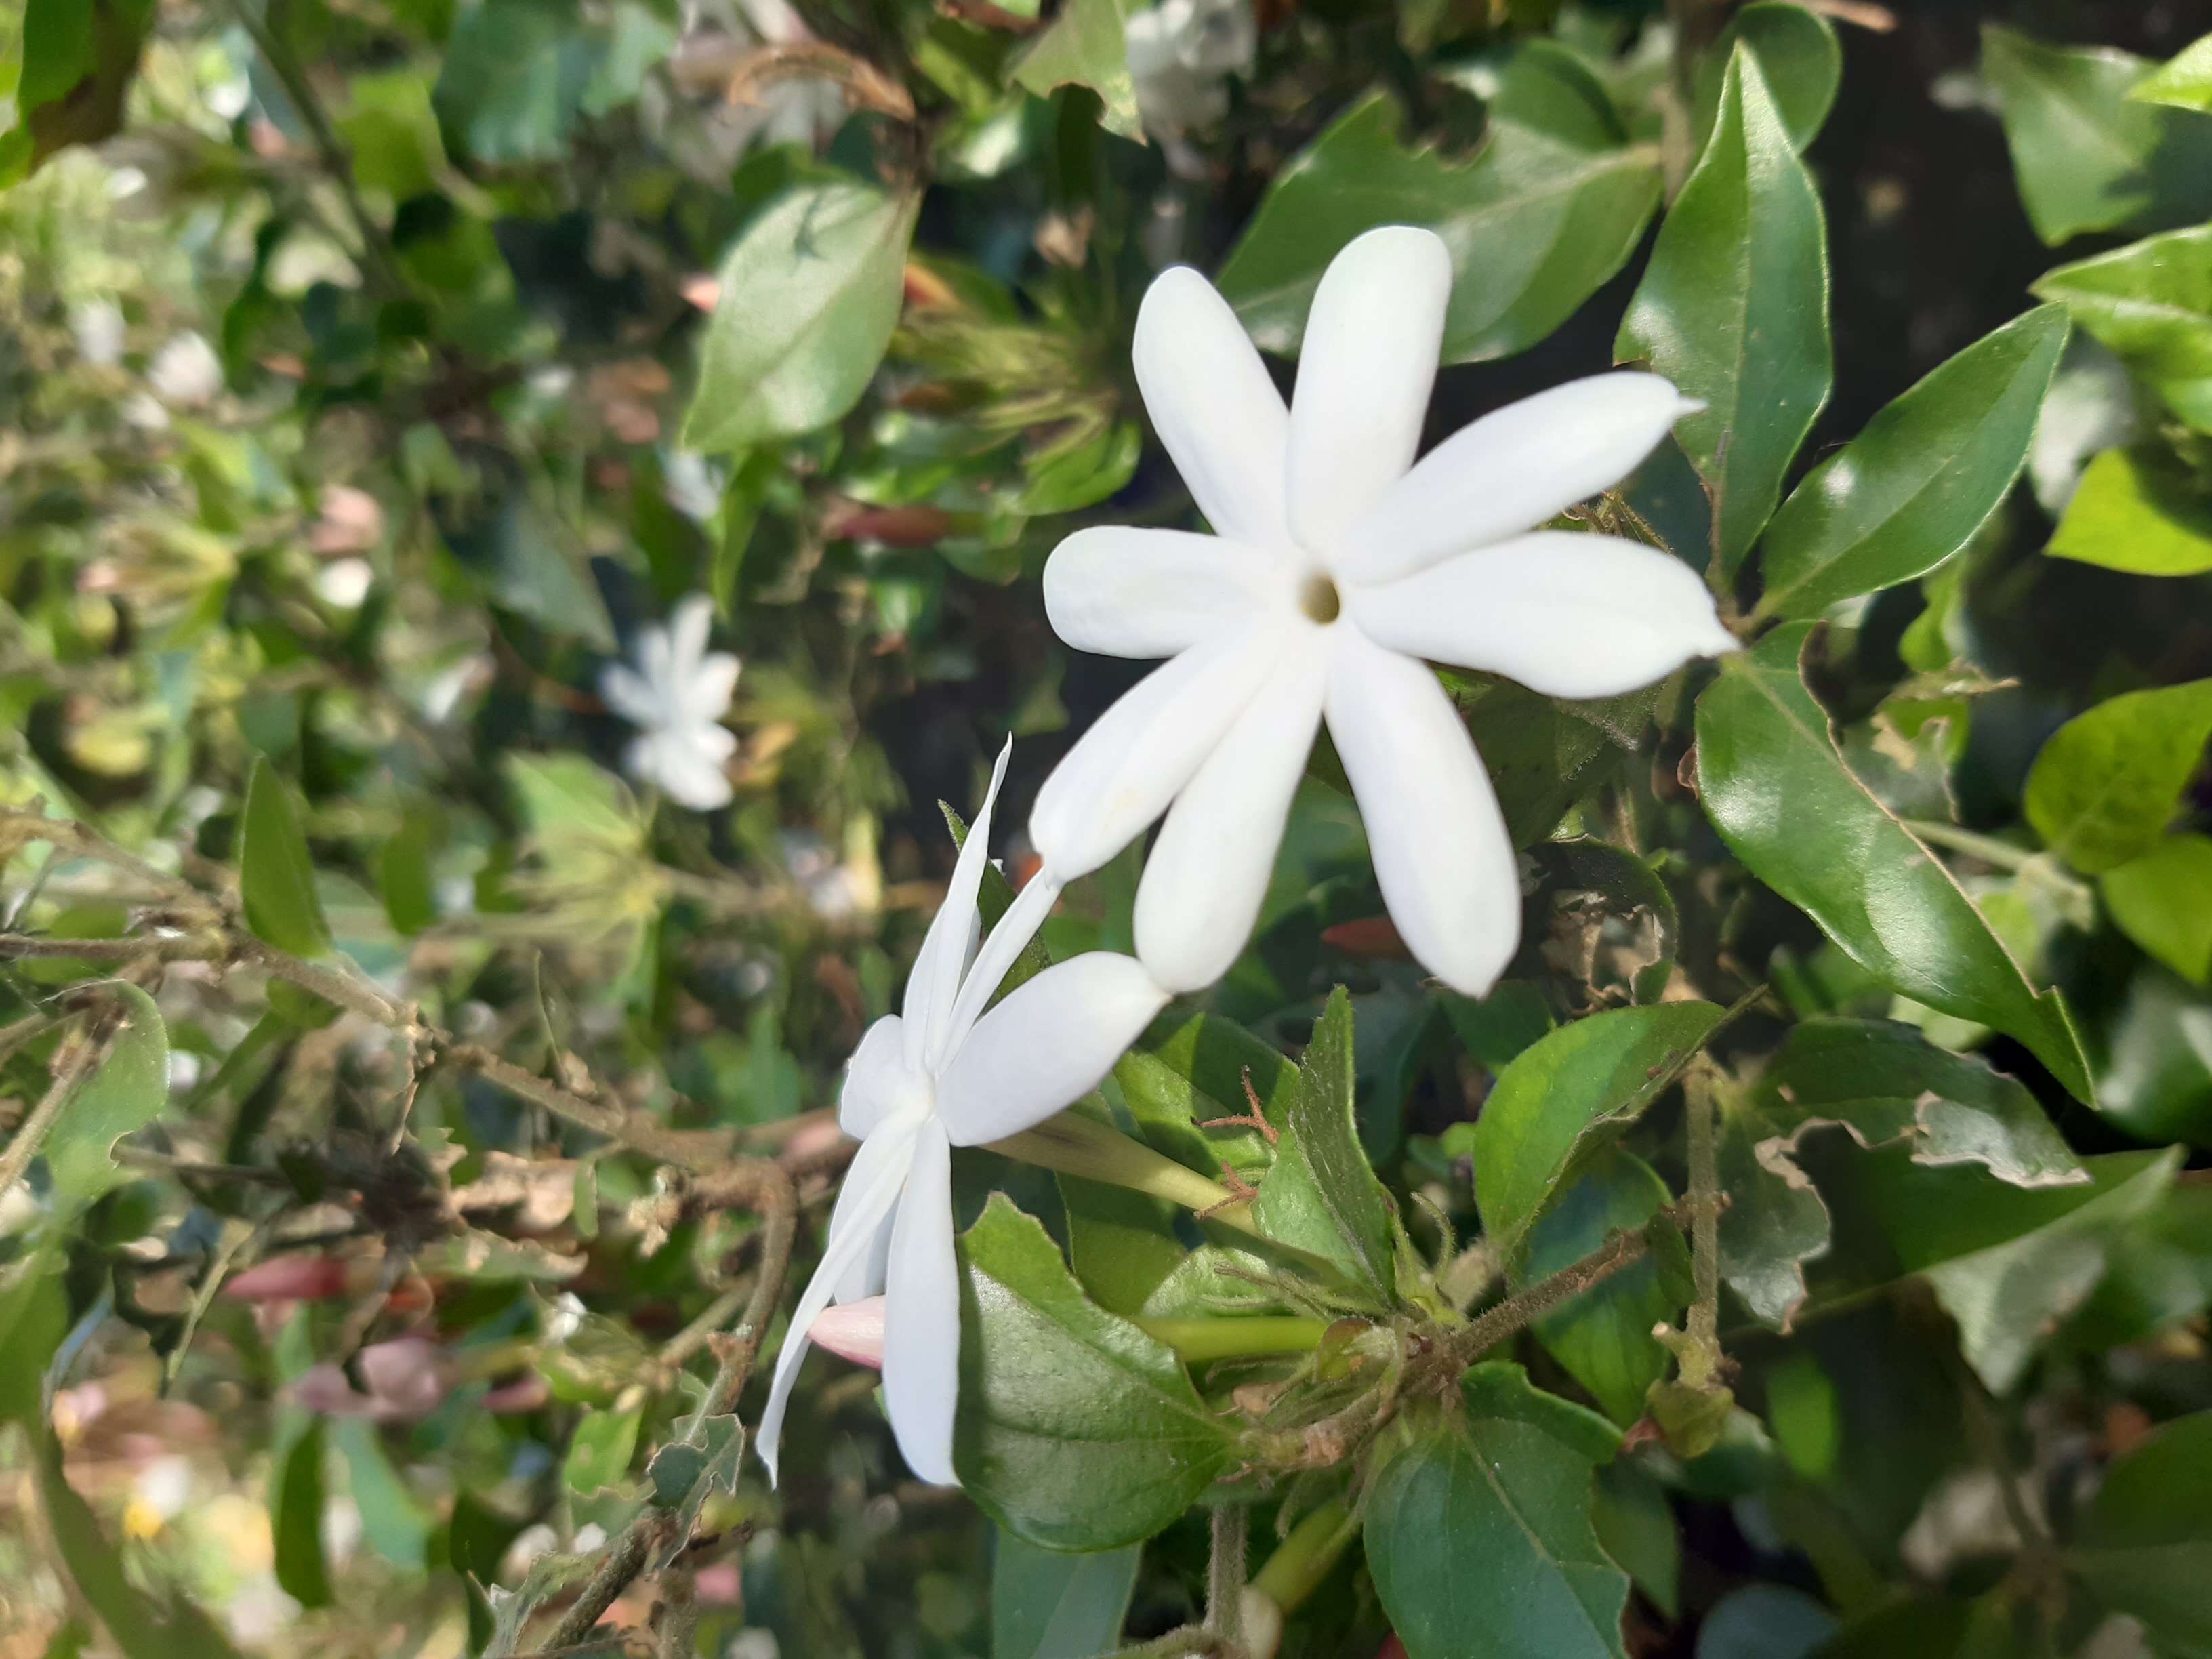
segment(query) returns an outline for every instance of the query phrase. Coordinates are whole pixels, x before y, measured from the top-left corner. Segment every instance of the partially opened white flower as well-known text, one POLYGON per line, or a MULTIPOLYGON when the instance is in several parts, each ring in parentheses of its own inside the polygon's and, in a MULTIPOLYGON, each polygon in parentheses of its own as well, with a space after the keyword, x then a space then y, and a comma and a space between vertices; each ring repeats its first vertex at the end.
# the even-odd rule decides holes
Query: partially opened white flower
POLYGON ((996 796, 1011 750, 1000 754, 984 805, 970 828, 944 903, 929 928, 908 983, 901 1013, 879 1018, 868 1030, 849 1063, 838 1109, 841 1127, 862 1141, 833 1208, 825 1253, 793 1313, 758 1431, 757 1450, 774 1479, 785 1409, 815 1322, 828 1306, 884 1295, 883 1388, 890 1422, 905 1461, 921 1480, 953 1484, 952 1433, 957 1389, 960 1302, 951 1189, 951 1148, 993 1142, 1030 1127, 1091 1091, 1168 1000, 1134 957, 1091 952, 1045 969, 985 1013, 981 1009, 1042 919, 1035 903, 1011 908, 978 949, 978 896, 996 796))
POLYGON ((1052 625, 1069 644, 1111 655, 1172 658, 1123 697, 1079 740, 1040 791, 1030 827, 1048 878, 1061 883, 1097 867, 1166 811, 1141 881, 1134 919, 1138 953, 1159 984, 1180 993, 1213 982, 1240 952, 1258 915, 1291 800, 1319 726, 1326 720, 1360 805, 1382 891, 1401 937, 1425 967, 1468 995, 1486 993, 1516 947, 1521 904, 1514 853, 1482 763, 1428 660, 1494 672, 1547 695, 1587 700, 1654 682, 1691 657, 1733 647, 1697 573, 1662 552, 1603 535, 1533 529, 1627 474, 1692 404, 1657 375, 1617 372, 1567 384, 1479 419, 1413 465, 1438 356, 1453 271, 1443 241, 1427 230, 1392 226, 1359 236, 1328 267, 1315 295, 1289 410, 1229 307, 1195 270, 1170 269, 1147 292, 1135 331, 1135 372, 1153 423, 1215 535, 1112 526, 1080 531, 1055 549, 1043 576, 1052 625))
POLYGON ((635 668, 621 664, 608 665, 600 677, 601 696, 611 708, 641 730, 625 750, 624 764, 632 775, 657 785, 680 805, 702 811, 729 804, 733 793, 725 767, 737 746, 737 737, 720 723, 729 707, 741 664, 734 655, 706 651, 713 605, 705 595, 692 595, 679 603, 667 628, 649 624, 638 633, 635 668))

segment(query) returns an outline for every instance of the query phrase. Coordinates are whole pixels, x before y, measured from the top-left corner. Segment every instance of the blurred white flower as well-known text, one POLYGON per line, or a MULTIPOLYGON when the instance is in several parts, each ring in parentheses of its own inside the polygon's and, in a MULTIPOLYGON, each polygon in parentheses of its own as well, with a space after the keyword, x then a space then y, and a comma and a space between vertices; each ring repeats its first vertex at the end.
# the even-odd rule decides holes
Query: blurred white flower
POLYGON ((668 452, 663 464, 663 495, 672 507, 695 523, 706 523, 720 507, 725 483, 724 469, 697 452, 678 449, 668 452))
POLYGON ((728 805, 733 794, 725 767, 737 748, 737 737, 719 723, 728 709, 741 665, 737 656, 706 650, 714 607, 706 595, 693 595, 678 605, 668 627, 647 626, 639 631, 635 666, 611 664, 601 672, 600 693, 610 708, 641 730, 625 752, 625 767, 634 776, 658 786, 680 805, 702 811, 728 805))
POLYGON ((185 1456, 172 1455, 156 1458, 140 1469, 133 1483, 133 1497, 145 1503, 162 1521, 171 1520, 182 1512, 191 1499, 194 1481, 191 1464, 185 1456))
POLYGON ((319 568, 313 580, 314 591, 324 602, 343 611, 360 608, 374 581, 374 568, 368 560, 356 556, 336 559, 319 568))
POLYGON ((126 324, 121 310, 112 302, 103 299, 80 302, 70 310, 70 325, 79 354, 88 363, 110 366, 119 360, 125 343, 126 324))
POLYGON ((1249 71, 1256 48, 1258 27, 1249 0, 1164 0, 1163 4, 1128 17, 1124 26, 1127 52, 1143 126, 1158 136, 1170 136, 1212 126, 1227 112, 1226 75, 1249 71))
POLYGON ((223 365, 208 340, 194 331, 175 335, 156 355, 148 369, 147 379, 155 393, 171 407, 198 408, 212 402, 224 388, 223 365))

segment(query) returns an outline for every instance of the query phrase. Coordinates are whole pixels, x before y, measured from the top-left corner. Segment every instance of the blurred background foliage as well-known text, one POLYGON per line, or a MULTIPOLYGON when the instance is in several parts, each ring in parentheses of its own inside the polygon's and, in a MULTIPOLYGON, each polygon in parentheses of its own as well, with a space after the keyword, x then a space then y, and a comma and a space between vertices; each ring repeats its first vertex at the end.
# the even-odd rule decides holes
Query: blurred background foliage
MULTIPOLYGON (((2076 325, 2043 406, 2023 486, 1954 559, 1875 593, 1788 613, 1821 617, 1807 661, 1845 757, 1874 793, 1953 860, 2000 936, 2072 998, 2094 1078, 2093 1108, 2019 1042, 1903 1000, 1730 861, 1698 806, 1683 684, 1618 708, 1572 708, 1491 683, 1458 685, 1519 841, 1530 848, 1530 927, 1508 985, 1480 1005, 1440 992, 1394 957, 1354 814, 1323 751, 1302 793, 1260 932, 1213 1011, 1294 1049, 1331 986, 1352 990, 1362 1137, 1386 1181, 1475 1230, 1470 1121, 1492 1080, 1535 1037, 1595 1010, 1655 1000, 1679 976, 1731 1000, 1765 980, 1796 1018, 1826 1013, 1917 1023, 1930 1041, 2024 1077, 2074 1152, 2101 1161, 2102 1227, 2011 1257, 1990 1296, 2031 1295, 2019 1370, 1961 1387, 1948 1312, 1903 1277, 1949 1258, 1908 1224, 1960 1190, 1819 1139, 1804 1165, 1835 1212, 1822 1316, 1784 1343, 1748 1324, 1721 1451, 1620 1480, 1637 1655, 2212 1651, 2212 1610, 2172 1587, 2053 1615, 2028 1646, 1975 1598, 2006 1579, 2006 1492, 1989 1460, 2027 1470, 2038 1515, 2066 1523, 2091 1472, 2212 1402, 2212 86, 2185 48, 2207 21, 2179 1, 1747 7, 1615 0, 1265 0, 1181 8, 1182 33, 1113 0, 22 0, 0 2, 0 803, 93 826, 102 844, 1 828, 10 928, 87 943, 13 964, 0 988, 1 1090, 18 1125, 73 1060, 60 1026, 119 972, 157 995, 166 1043, 117 1043, 100 1069, 118 1115, 11 1171, 0 1224, 17 1261, 41 1249, 60 1271, 0 1301, 0 1653, 464 1655, 515 1632, 505 1599, 538 1562, 539 1593, 637 1510, 648 1455, 699 1403, 714 1330, 739 1307, 757 1224, 467 1068, 411 1057, 374 1025, 246 963, 137 957, 115 941, 202 926, 177 887, 234 899, 269 943, 349 959, 457 1038, 625 1114, 781 1158, 811 1237, 839 1163, 828 1115, 844 1056, 894 997, 953 848, 939 799, 965 812, 1010 732, 1009 821, 1077 731, 1136 676, 1059 647, 1044 623, 1036 574, 1056 540, 1083 522, 1182 524, 1191 514, 1127 370, 1133 306, 1152 271, 1198 264, 1272 351, 1294 349, 1307 295, 1351 234, 1385 218, 1436 226, 1461 263, 1431 434, 1611 360, 1662 202, 1680 186, 1741 36, 1759 54, 1826 214, 1836 368, 1798 467, 1826 456, 1922 375, 2041 298, 2076 325), (688 594, 740 659, 726 811, 684 811, 624 774, 630 726, 602 701, 600 677, 688 594), (2095 839, 2033 767, 2055 731, 2153 687, 2196 693, 2160 704, 2149 836, 2095 839), (811 237, 816 264, 786 272, 775 251, 811 237)), ((702 1650, 744 1657, 1089 1651, 1067 1629, 1168 1629, 1197 1604, 1206 1528, 1189 1517, 1082 1578, 991 1527, 958 1495, 907 1481, 872 1401, 872 1377, 818 1361, 780 1494, 748 1469, 715 1495, 689 1565, 702 1650)), ((1534 1248, 1561 1264, 1662 1203, 1680 1168, 1657 1139, 1624 1152, 1534 1248)), ((1633 1422, 1663 1357, 1593 1358, 1563 1327, 1523 1357, 1556 1389, 1633 1422)), ((1373 1652, 1385 1627, 1364 1570, 1348 1561, 1292 1628, 1285 1651, 1373 1652)), ((1047 931, 1054 949, 1128 948, 1134 853, 1082 883, 1047 931)), ((1671 445, 1624 503, 1679 547, 1705 544, 1704 499, 1671 445)), ((964 1217, 994 1185, 1051 1215, 1049 1181, 984 1154, 963 1163, 964 1217)), ((2073 1210, 2026 1203, 1983 1241, 2033 1243, 2073 1210)), ((1645 1285, 1619 1318, 1647 1322, 1681 1304, 1645 1285)))

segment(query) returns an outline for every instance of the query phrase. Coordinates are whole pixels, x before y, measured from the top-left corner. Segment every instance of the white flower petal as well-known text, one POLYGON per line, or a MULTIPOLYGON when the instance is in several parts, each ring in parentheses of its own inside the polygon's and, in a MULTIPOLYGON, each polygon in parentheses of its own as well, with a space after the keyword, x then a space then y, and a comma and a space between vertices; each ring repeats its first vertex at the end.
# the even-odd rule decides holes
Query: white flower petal
POLYGON ((925 1118, 889 1125, 863 1143, 848 1171, 823 1255, 793 1310, 756 1437, 756 1449, 773 1482, 777 1474, 781 1428, 798 1371, 809 1344, 806 1334, 858 1263, 872 1254, 882 1223, 890 1216, 906 1181, 914 1152, 916 1131, 925 1118))
POLYGON ((1058 544, 1043 570, 1043 596, 1049 621, 1059 637, 1078 649, 1133 659, 1170 657, 1250 615, 1276 597, 1289 599, 1292 576, 1277 551, 1187 532, 1100 526, 1078 532, 1058 544))
POLYGON ((665 720, 665 714, 654 691, 632 668, 622 663, 608 664, 601 672, 599 684, 601 697, 610 708, 633 725, 657 728, 665 720))
POLYGON ((903 1109, 927 1104, 927 1080, 907 1060, 904 1044, 906 1022, 898 1015, 884 1015, 869 1026, 848 1062, 836 1109, 839 1128, 855 1139, 866 1139, 884 1122, 903 1109))
POLYGON ((656 734, 653 739, 649 774, 674 801, 693 811, 709 811, 728 805, 733 797, 733 788, 710 743, 702 741, 701 734, 687 732, 671 732, 656 734))
POLYGON ((937 1112, 956 1146, 987 1144, 1030 1127, 1085 1095, 1097 1085, 1169 999, 1135 958, 1112 953, 1093 951, 1049 967, 1019 987, 979 1020, 937 1080, 937 1112))
POLYGON ((672 705, 672 674, 669 631, 658 624, 648 624, 639 630, 635 641, 635 660, 641 678, 651 689, 657 712, 656 723, 667 722, 672 705))
POLYGON ((975 954, 963 982, 936 1064, 956 1049, 964 1040, 1017 958, 1032 939, 1057 899, 1063 884, 1048 873, 1040 872, 1020 890, 975 954))
POLYGON ((1473 997, 1486 994, 1518 945, 1521 908, 1517 863, 1486 771, 1450 701, 1429 669, 1345 629, 1332 665, 1326 705, 1328 723, 1360 806, 1378 881, 1393 921, 1416 959, 1453 988, 1473 997))
POLYGON ((1324 560, 1335 553, 1351 526, 1405 475, 1416 453, 1437 368, 1453 277, 1449 252, 1435 233, 1413 227, 1387 225, 1357 236, 1331 262, 1318 285, 1305 327, 1293 399, 1287 462, 1287 510, 1291 532, 1300 546, 1324 560))
POLYGON ((1041 787, 1030 820, 1030 836, 1050 876, 1063 883, 1095 869, 1115 854, 1164 811, 1253 696, 1299 624, 1292 619, 1262 619, 1199 644, 1159 667, 1126 694, 1085 732, 1041 787))
POLYGON ((708 653, 679 690, 678 700, 679 713, 695 721, 704 724, 718 722, 727 712, 741 667, 740 659, 725 653, 708 653))
POLYGON ((980 884, 986 864, 995 801, 1011 756, 1011 738, 998 756, 982 805, 971 821, 945 898, 932 921, 909 978, 903 1005, 906 1024, 903 1048, 909 1068, 933 1072, 949 1046, 951 1017, 960 989, 963 971, 975 934, 980 884))
POLYGON ((1327 682, 1329 635, 1316 629, 1311 646, 1294 645, 1177 799, 1150 850, 1134 907, 1136 952, 1154 981, 1171 993, 1194 992, 1220 979, 1244 948, 1266 896, 1291 799, 1313 746, 1327 682))
POLYGON ((713 601, 704 593, 695 593, 684 599, 672 611, 669 630, 671 663, 678 683, 689 680, 700 664, 705 653, 714 614, 713 601))
POLYGON ((1353 582, 1384 582, 1462 552, 1526 532, 1620 482, 1640 463, 1680 416, 1699 407, 1659 375, 1619 371, 1566 383, 1482 416, 1437 446, 1347 530, 1335 570, 1353 582))
MULTIPOLYGON (((866 1299, 883 1293, 887 1284, 888 1267, 894 1231, 892 1218, 887 1216, 878 1222, 867 1249, 854 1257, 832 1288, 832 1302, 841 1304, 866 1299)), ((849 1187, 841 1186, 833 1206, 831 1224, 833 1233, 839 1225, 839 1212, 844 1207, 849 1187)))
POLYGON ((951 1454, 958 1385, 960 1300, 951 1194, 950 1146, 942 1126, 932 1119, 918 1135, 907 1186, 896 1210, 885 1290, 883 1387, 887 1412, 902 1455, 917 1478, 934 1484, 957 1485, 951 1454))
POLYGON ((1174 267, 1153 281, 1140 306, 1133 346, 1133 367, 1143 399, 1164 446, 1209 524, 1223 536, 1267 547, 1286 544, 1283 481, 1288 418, 1279 393, 1231 307, 1200 274, 1188 267, 1174 267))
POLYGON ((1351 589, 1346 596, 1351 619, 1376 642, 1409 655, 1504 675, 1545 695, 1567 698, 1607 697, 1650 684, 1694 656, 1720 653, 1735 647, 1698 574, 1667 553, 1620 538, 1578 532, 1539 532, 1461 555, 1385 586, 1351 589))

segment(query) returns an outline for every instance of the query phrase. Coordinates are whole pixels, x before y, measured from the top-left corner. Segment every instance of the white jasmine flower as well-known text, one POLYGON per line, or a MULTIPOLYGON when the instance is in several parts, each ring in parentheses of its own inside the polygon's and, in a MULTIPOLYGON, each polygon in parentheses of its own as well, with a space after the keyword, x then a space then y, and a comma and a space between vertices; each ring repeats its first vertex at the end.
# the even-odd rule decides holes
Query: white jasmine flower
POLYGON ((1228 74, 1249 72, 1256 50, 1257 23, 1249 0, 1163 0, 1164 3, 1127 17, 1124 27, 1126 51, 1143 125, 1156 135, 1170 136, 1211 126, 1226 113, 1229 100, 1224 80, 1228 74))
POLYGON ((224 388, 222 363, 207 339, 198 332, 189 331, 174 336, 156 355, 148 369, 147 379, 155 393, 166 404, 174 407, 196 408, 211 403, 224 388))
POLYGON ((110 366, 119 360, 126 342, 126 323, 121 310, 110 300, 84 301, 71 308, 70 319, 78 352, 88 363, 110 366))
POLYGON ((741 664, 736 656, 706 650, 713 604, 705 595, 692 595, 678 605, 668 627, 649 626, 639 630, 635 667, 610 664, 600 675, 600 694, 611 708, 641 730, 625 751, 625 766, 632 775, 657 785, 680 805, 702 811, 726 805, 733 793, 724 767, 737 748, 737 737, 719 723, 729 707, 741 664))
POLYGON ((1690 657, 1733 648, 1698 574, 1668 555, 1616 538, 1532 528, 1623 477, 1692 405, 1657 375, 1620 372, 1571 382, 1475 421, 1413 465, 1438 355, 1453 271, 1443 241, 1426 230, 1392 226, 1356 238, 1324 273, 1309 317, 1292 407, 1285 406, 1230 307, 1194 270, 1165 271, 1145 298, 1133 343, 1136 375, 1156 428, 1215 535, 1111 526, 1080 531, 1057 547, 1045 570, 1044 595, 1054 630, 1079 648, 1133 658, 1170 657, 1086 732, 1039 792, 1030 829, 1049 880, 1061 883, 1099 866, 1165 811, 1135 906, 1137 952, 1158 984, 1178 993, 1212 983, 1234 961, 1255 921, 1294 789, 1325 720, 1361 805, 1382 893, 1406 945, 1431 972, 1468 995, 1486 992, 1517 945, 1521 896, 1515 854, 1482 763, 1427 660, 1498 672, 1548 696, 1587 700, 1657 680, 1690 657))
POLYGON ((757 1450, 774 1479, 784 1411, 817 1319, 830 1305, 884 1295, 883 1389, 891 1425, 908 1465, 924 1480, 954 1483, 951 1452, 957 1376, 960 1299, 950 1182, 951 1147, 990 1143, 1030 1127, 1092 1089, 1167 999, 1133 957, 1089 952, 1045 969, 978 1018, 979 1010, 1036 927, 1035 903, 1011 908, 979 949, 977 898, 997 793, 1011 746, 1000 754, 986 799, 963 847, 945 902, 932 923, 907 985, 902 1012, 872 1025, 849 1063, 838 1109, 841 1127, 862 1142, 835 1204, 824 1255, 793 1312, 757 1435, 757 1450))

